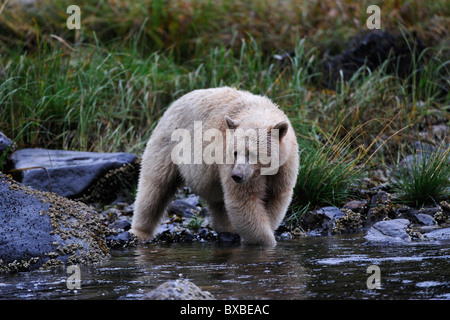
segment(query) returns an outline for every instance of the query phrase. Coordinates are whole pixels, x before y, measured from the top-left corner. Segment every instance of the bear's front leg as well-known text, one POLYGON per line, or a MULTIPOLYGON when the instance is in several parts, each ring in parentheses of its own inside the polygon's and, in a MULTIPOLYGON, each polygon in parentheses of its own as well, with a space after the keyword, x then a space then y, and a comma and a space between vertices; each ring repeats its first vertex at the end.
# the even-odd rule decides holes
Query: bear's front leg
POLYGON ((273 231, 276 230, 285 216, 292 199, 293 193, 297 178, 298 170, 298 156, 292 156, 286 164, 280 167, 276 175, 266 176, 267 185, 266 206, 273 231))
POLYGON ((241 185, 230 180, 224 182, 224 194, 226 210, 230 221, 234 229, 240 236, 244 244, 258 244, 270 246, 276 245, 276 241, 273 232, 267 210, 262 199, 265 190, 265 186, 259 187, 257 182, 248 182, 241 185))
POLYGON ((292 198, 292 190, 277 190, 269 195, 266 206, 272 229, 275 230, 278 228, 284 218, 292 198))

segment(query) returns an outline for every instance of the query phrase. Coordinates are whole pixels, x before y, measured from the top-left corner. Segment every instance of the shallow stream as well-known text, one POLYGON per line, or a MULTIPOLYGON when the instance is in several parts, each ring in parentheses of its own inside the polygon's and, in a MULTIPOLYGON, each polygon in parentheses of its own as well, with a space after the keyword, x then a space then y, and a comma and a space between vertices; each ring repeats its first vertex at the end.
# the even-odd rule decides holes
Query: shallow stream
POLYGON ((207 243, 145 245, 139 247, 112 251, 110 260, 100 265, 81 267, 81 288, 70 290, 67 285, 68 275, 65 269, 38 271, 14 274, 0 277, 0 299, 138 299, 165 281, 183 278, 191 281, 202 289, 211 292, 217 299, 445 299, 450 300, 450 243, 432 243, 401 245, 367 245, 361 235, 324 237, 307 237, 281 242, 273 249, 262 249, 255 247, 242 247, 238 245, 222 245, 207 243), (375 284, 372 280, 377 275, 367 270, 372 264, 379 267, 380 289, 369 289, 367 284, 375 284))

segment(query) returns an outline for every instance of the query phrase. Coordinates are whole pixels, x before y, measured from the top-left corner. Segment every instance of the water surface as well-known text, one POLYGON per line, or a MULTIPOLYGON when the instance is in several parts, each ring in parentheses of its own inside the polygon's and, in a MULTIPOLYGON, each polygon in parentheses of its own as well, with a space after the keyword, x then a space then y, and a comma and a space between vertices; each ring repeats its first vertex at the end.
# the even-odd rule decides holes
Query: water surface
POLYGON ((67 288, 68 275, 64 269, 29 272, 3 276, 0 282, 0 299, 140 299, 144 293, 152 290, 165 281, 183 278, 191 281, 203 289, 209 291, 218 299, 440 299, 450 299, 450 243, 433 243, 401 245, 367 245, 361 235, 324 237, 308 237, 281 242, 273 249, 265 249, 235 245, 226 246, 208 243, 146 245, 135 248, 114 250, 105 264, 81 267, 81 288, 73 290, 67 288), (367 272, 367 268, 372 265, 378 266, 380 271, 380 289, 368 289, 367 280, 372 274, 367 272))

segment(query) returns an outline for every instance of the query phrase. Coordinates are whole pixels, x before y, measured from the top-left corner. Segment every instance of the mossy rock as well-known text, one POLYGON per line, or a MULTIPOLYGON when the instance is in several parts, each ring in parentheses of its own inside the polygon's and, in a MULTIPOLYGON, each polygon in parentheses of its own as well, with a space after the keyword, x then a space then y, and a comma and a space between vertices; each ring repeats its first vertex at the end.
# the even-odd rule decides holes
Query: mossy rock
POLYGON ((53 193, 36 190, 25 186, 17 182, 0 172, 0 272, 30 271, 39 268, 45 268, 62 265, 85 264, 99 263, 108 257, 109 251, 106 245, 105 233, 106 229, 93 210, 83 203, 70 200, 53 193))

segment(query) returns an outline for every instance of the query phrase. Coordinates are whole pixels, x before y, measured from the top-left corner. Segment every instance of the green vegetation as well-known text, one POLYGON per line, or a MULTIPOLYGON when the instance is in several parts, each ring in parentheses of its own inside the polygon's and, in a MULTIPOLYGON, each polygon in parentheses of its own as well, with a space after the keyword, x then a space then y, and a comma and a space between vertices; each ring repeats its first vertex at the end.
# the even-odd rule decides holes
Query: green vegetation
MULTIPOLYGON (((296 130, 301 148, 300 176, 293 205, 294 218, 307 209, 326 204, 339 205, 351 196, 362 176, 370 176, 371 171, 396 162, 411 151, 415 141, 422 140, 436 146, 442 142, 422 137, 419 130, 436 123, 449 124, 449 51, 450 9, 444 0, 430 2, 404 1, 321 2, 317 1, 180 1, 83 1, 81 30, 67 30, 66 25, 68 1, 53 1, 45 0, 26 8, 16 2, 0 5, 0 130, 15 140, 19 147, 39 147, 111 152, 118 151, 141 153, 154 125, 171 102, 193 89, 226 85, 269 96, 287 113, 296 130), (323 88, 324 75, 321 71, 321 62, 329 56, 342 52, 350 39, 365 30, 366 9, 369 4, 378 4, 382 11, 382 29, 402 32, 407 39, 414 30, 428 48, 413 59, 414 71, 404 78, 390 72, 387 63, 372 71, 362 66, 348 81, 338 81, 335 88, 323 88), (281 61, 274 59, 272 55, 295 52, 281 61)), ((435 170, 443 187, 421 200, 409 190, 409 201, 427 202, 449 196, 442 192, 448 184, 448 166, 441 161, 435 170)), ((437 184, 436 175, 432 174, 420 184, 437 184)))
POLYGON ((196 232, 197 231, 201 228, 203 223, 204 223, 204 219, 197 213, 194 213, 194 214, 190 220, 189 221, 187 227, 192 230, 196 232))
POLYGON ((361 173, 360 168, 357 167, 357 159, 353 159, 343 150, 343 146, 339 144, 334 146, 332 143, 313 148, 305 148, 301 150, 300 155, 301 159, 297 184, 294 192, 293 207, 293 213, 289 219, 295 223, 309 210, 322 205, 332 205, 342 203, 352 195, 352 191, 357 187, 361 173))
POLYGON ((398 165, 392 176, 394 181, 393 186, 397 201, 404 204, 416 207, 420 207, 427 204, 432 204, 439 203, 439 201, 446 200, 450 197, 450 188, 449 184, 450 176, 450 164, 449 157, 450 147, 444 150, 440 149, 433 152, 417 152, 413 155, 404 163, 398 165))

